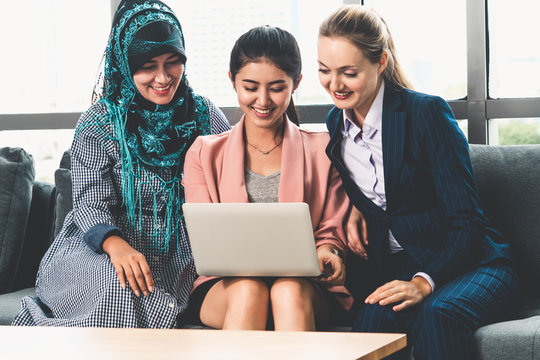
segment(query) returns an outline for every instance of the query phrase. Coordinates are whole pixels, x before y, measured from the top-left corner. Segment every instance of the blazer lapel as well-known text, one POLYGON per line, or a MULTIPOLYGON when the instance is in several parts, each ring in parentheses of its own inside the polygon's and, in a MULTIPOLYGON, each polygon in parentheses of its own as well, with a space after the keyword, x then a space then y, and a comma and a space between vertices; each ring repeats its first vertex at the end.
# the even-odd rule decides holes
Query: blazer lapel
MULTIPOLYGON (((281 202, 304 202, 304 152, 303 143, 299 128, 297 127, 287 119, 284 134, 282 152, 281 172, 278 199, 281 202)), ((249 202, 248 198, 244 174, 245 162, 244 141, 243 137, 244 117, 232 129, 226 144, 224 154, 222 173, 219 183, 221 202, 249 202)))
POLYGON ((400 107, 402 100, 398 92, 390 86, 386 86, 383 103, 382 126, 383 160, 384 164, 385 190, 387 202, 387 210, 390 210, 392 203, 391 199, 397 185, 398 181, 397 177, 399 173, 403 161, 403 157, 405 136, 405 123, 406 113, 400 107))
POLYGON ((244 160, 245 156, 244 149, 245 149, 243 137, 244 117, 232 129, 224 149, 224 157, 222 167, 221 179, 218 179, 220 192, 220 201, 225 203, 248 202, 247 190, 245 184, 245 178, 244 174, 245 162, 244 160))
POLYGON ((326 148, 326 153, 335 168, 342 174, 346 174, 347 171, 343 163, 341 152, 341 146, 340 148, 342 137, 341 130, 343 126, 343 110, 332 110, 327 119, 327 126, 329 131, 330 137, 329 143, 326 148))
POLYGON ((286 118, 283 141, 280 180, 278 198, 279 202, 304 202, 304 175, 305 161, 303 140, 299 128, 286 118))

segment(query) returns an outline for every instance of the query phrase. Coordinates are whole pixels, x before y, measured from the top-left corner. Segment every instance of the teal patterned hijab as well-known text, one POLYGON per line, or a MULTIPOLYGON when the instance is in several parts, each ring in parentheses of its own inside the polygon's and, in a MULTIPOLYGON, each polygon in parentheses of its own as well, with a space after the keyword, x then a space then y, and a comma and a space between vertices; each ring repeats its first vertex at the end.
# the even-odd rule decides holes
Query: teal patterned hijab
POLYGON ((114 18, 108 44, 104 55, 103 70, 94 89, 94 101, 100 101, 108 107, 108 115, 101 121, 112 126, 115 140, 118 144, 121 156, 123 181, 122 188, 123 203, 132 226, 151 239, 153 246, 162 251, 168 251, 170 239, 174 238, 178 241, 178 230, 181 219, 181 206, 184 201, 184 194, 181 183, 185 153, 197 136, 210 134, 210 122, 208 108, 202 98, 193 93, 184 74, 172 101, 165 105, 157 105, 143 98, 136 88, 133 78, 133 72, 151 58, 170 52, 179 54, 185 62, 184 39, 180 23, 171 9, 160 1, 152 0, 124 0, 120 4, 114 18), (144 183, 154 191, 154 228, 152 233, 144 233, 142 227, 142 204, 141 187, 144 183), (164 214, 159 213, 157 201, 161 198, 166 199, 164 214), (172 172, 172 178, 160 176, 168 171, 172 172), (135 188, 136 178, 140 185, 135 188), (165 224, 161 219, 165 214, 165 224))

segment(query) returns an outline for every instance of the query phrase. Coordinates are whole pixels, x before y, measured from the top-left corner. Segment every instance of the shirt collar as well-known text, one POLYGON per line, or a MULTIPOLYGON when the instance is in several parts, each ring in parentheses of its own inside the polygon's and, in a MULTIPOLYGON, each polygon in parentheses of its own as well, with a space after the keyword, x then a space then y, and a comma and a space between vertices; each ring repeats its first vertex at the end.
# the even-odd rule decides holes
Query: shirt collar
POLYGON ((343 112, 343 123, 344 121, 343 133, 354 139, 361 133, 370 138, 374 136, 376 132, 381 130, 382 124, 383 101, 385 84, 383 79, 381 85, 375 98, 364 120, 363 129, 361 129, 351 120, 353 115, 352 109, 345 109, 343 112))

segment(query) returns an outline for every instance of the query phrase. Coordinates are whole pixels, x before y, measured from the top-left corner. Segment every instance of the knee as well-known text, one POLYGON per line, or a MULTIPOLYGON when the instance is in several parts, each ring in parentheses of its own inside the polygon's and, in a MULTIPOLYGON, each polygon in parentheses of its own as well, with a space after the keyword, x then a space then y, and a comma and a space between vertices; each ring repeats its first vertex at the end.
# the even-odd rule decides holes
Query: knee
POLYGON ((269 290, 267 285, 260 279, 244 278, 237 278, 235 279, 231 279, 227 285, 228 290, 227 295, 229 299, 228 303, 247 308, 256 307, 262 307, 266 308, 268 306, 269 296, 269 290))
POLYGON ((353 331, 364 332, 404 332, 402 321, 400 321, 400 313, 392 310, 392 306, 382 306, 378 304, 364 304, 358 314, 353 326, 353 331))
POLYGON ((280 306, 286 304, 292 307, 300 308, 305 310, 312 309, 313 300, 315 295, 315 289, 313 285, 309 280, 296 278, 282 278, 275 281, 270 290, 270 299, 273 307, 280 306))

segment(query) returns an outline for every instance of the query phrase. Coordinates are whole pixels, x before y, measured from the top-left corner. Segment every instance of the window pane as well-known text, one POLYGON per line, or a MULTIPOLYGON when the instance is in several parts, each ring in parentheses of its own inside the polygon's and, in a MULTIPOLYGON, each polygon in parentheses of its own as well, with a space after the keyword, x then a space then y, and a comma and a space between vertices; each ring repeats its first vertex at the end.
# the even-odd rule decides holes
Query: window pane
POLYGON ((500 0, 489 0, 488 5, 488 16, 490 47, 490 65, 489 94, 491 98, 528 97, 540 97, 540 43, 537 38, 540 33, 540 23, 537 18, 540 11, 540 2, 536 0, 515 0, 511 2, 500 0))
POLYGON ((527 118, 519 119, 513 118, 515 119, 495 119, 489 121, 489 145, 507 145, 530 144, 540 144, 540 118, 527 118))
POLYGON ((458 124, 459 127, 464 134, 467 139, 468 139, 468 120, 464 119, 462 120, 457 120, 458 124))
POLYGON ((442 1, 424 0, 364 0, 365 5, 374 8, 387 22, 395 42, 399 59, 407 75, 410 79, 415 89, 422 92, 438 95, 446 99, 456 99, 464 97, 467 91, 466 75, 467 71, 466 60, 466 5, 465 0, 442 1))
POLYGON ((59 166, 62 155, 64 151, 70 148, 74 134, 74 129, 62 129, 58 130, 18 130, 0 131, 0 144, 4 147, 20 147, 33 156, 36 175, 36 180, 47 181, 54 184, 54 172, 59 166))
POLYGON ((295 98, 296 104, 329 103, 330 99, 319 83, 317 71, 317 43, 318 27, 325 17, 342 4, 342 0, 327 0, 314 2, 310 0, 255 0, 251 1, 241 0, 211 0, 199 1, 165 0, 172 8, 178 16, 184 31, 188 61, 186 65, 186 72, 189 80, 196 93, 207 96, 218 106, 237 106, 237 100, 227 75, 230 53, 236 39, 251 28, 267 24, 280 27, 292 33, 299 43, 303 64, 303 78, 295 98))
POLYGON ((2 20, 0 26, 2 40, 3 54, 0 58, 0 67, 2 71, 3 83, 10 85, 0 87, 0 113, 72 112, 83 111, 90 105, 92 89, 101 57, 105 48, 110 27, 110 0, 75 1, 69 0, 28 0, 23 2, 11 1, 2 2, 2 20), (23 5, 25 10, 21 11, 23 5))

